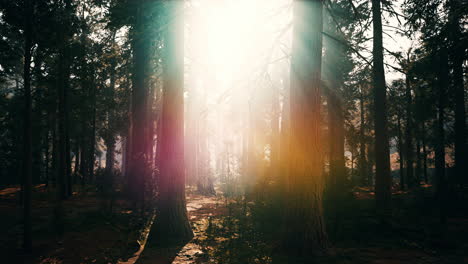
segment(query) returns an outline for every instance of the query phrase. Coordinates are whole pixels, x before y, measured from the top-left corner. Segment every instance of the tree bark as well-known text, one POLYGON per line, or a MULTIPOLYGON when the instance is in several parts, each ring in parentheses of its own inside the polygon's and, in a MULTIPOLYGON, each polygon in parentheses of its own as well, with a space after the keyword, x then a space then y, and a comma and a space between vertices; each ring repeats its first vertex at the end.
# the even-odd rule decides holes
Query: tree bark
POLYGON ((171 243, 190 240, 193 235, 188 219, 186 207, 185 188, 184 149, 184 47, 184 8, 182 0, 171 0, 166 3, 167 12, 169 19, 167 28, 164 33, 164 39, 165 43, 163 53, 163 85, 164 89, 162 117, 162 126, 160 146, 161 150, 159 203, 158 205, 159 213, 150 235, 149 242, 154 241, 171 243))
POLYGON ((134 64, 133 73, 132 108, 131 114, 132 124, 132 144, 129 168, 129 181, 131 192, 131 196, 135 204, 143 205, 144 199, 145 179, 148 172, 147 150, 147 135, 146 131, 147 111, 147 100, 149 84, 148 74, 149 62, 149 49, 151 40, 148 33, 145 1, 140 1, 137 7, 136 18, 136 24, 132 32, 133 66, 134 64))
POLYGON ((376 173, 375 184, 376 204, 377 212, 382 215, 390 214, 391 208, 391 189, 392 181, 390 171, 389 142, 388 133, 387 108, 386 85, 385 81, 384 62, 383 52, 382 33, 381 0, 372 0, 373 32, 373 71, 374 101, 375 145, 375 159, 376 173))
POLYGON ((291 130, 290 162, 289 171, 288 205, 286 219, 286 230, 284 244, 285 248, 299 254, 322 253, 326 250, 328 242, 323 216, 322 199, 324 185, 323 168, 323 156, 320 121, 321 91, 322 34, 322 8, 323 4, 321 0, 307 1, 295 0, 293 4, 293 40, 291 64, 291 102, 290 106, 291 130))

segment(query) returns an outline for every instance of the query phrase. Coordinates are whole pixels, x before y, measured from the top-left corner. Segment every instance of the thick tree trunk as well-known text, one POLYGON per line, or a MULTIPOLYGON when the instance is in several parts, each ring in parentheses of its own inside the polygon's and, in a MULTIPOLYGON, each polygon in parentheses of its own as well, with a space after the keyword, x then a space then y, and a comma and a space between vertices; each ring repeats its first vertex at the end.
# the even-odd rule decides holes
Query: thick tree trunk
POLYGON ((145 1, 141 1, 137 8, 137 19, 135 27, 133 31, 133 39, 132 44, 134 65, 133 74, 132 109, 131 113, 132 125, 132 144, 129 168, 129 180, 132 198, 135 203, 142 206, 144 201, 145 179, 149 171, 147 156, 147 129, 146 125, 147 117, 147 100, 149 84, 149 49, 151 41, 147 28, 147 22, 145 1))
POLYGON ((451 49, 452 54, 453 82, 454 88, 455 110, 455 169, 457 177, 457 181, 460 183, 468 183, 468 178, 467 174, 468 168, 468 152, 466 128, 465 92, 464 79, 464 73, 463 66, 465 58, 465 51, 466 47, 463 41, 459 41, 463 39, 461 26, 463 14, 462 13, 461 2, 458 0, 449 0, 449 11, 450 35, 453 46, 451 49))
POLYGON ((386 86, 385 78, 384 65, 382 34, 381 0, 372 0, 373 32, 373 74, 374 96, 375 150, 375 158, 376 174, 375 183, 376 207, 379 214, 389 214, 391 209, 391 190, 392 180, 390 172, 389 142, 388 133, 386 86))
POLYGON ((22 192, 23 208, 23 225, 24 229, 23 238, 23 247, 25 251, 30 252, 32 248, 32 222, 31 218, 32 188, 32 127, 32 109, 31 86, 31 70, 30 66, 31 62, 32 36, 33 35, 32 30, 33 10, 34 0, 27 0, 24 2, 25 26, 24 34, 25 40, 24 45, 24 70, 23 74, 24 86, 24 122, 23 127, 24 131, 23 138, 23 188, 22 192))
POLYGON ((328 243, 323 216, 322 195, 324 186, 323 167, 323 156, 320 121, 321 91, 322 34, 322 0, 307 1, 295 0, 293 4, 293 45, 291 63, 291 102, 290 106, 291 124, 291 136, 288 199, 289 197, 286 219, 286 230, 284 244, 286 248, 300 254, 316 253, 325 251, 328 243))
POLYGON ((164 89, 163 102, 161 139, 159 147, 161 148, 160 164, 159 205, 158 203, 159 214, 153 227, 148 241, 169 242, 189 241, 193 235, 188 219, 186 207, 185 188, 184 147, 184 56, 183 48, 184 38, 184 27, 183 16, 184 10, 183 1, 179 0, 172 0, 167 2, 167 12, 169 19, 167 28, 165 32, 165 39, 163 61, 164 65, 163 72, 163 85, 164 89))

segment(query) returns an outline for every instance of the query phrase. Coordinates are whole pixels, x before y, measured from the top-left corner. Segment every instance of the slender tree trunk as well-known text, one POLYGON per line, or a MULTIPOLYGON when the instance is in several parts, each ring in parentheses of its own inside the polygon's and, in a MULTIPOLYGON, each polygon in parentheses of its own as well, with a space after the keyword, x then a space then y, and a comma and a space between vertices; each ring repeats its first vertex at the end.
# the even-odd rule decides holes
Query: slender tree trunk
POLYGON ((367 180, 367 172, 368 161, 367 163, 365 136, 365 122, 366 122, 365 118, 364 97, 363 92, 363 88, 361 85, 360 90, 359 104, 360 106, 360 118, 359 147, 360 147, 359 154, 359 163, 358 168, 359 166, 360 182, 361 184, 370 186, 372 183, 367 180))
POLYGON ((89 143, 88 150, 87 162, 88 168, 87 168, 89 180, 91 182, 95 181, 94 180, 94 174, 95 160, 96 138, 96 110, 97 112, 96 106, 97 108, 96 92, 97 86, 96 88, 93 82, 92 86, 91 97, 91 127, 90 131, 88 145, 89 143))
POLYGON ((25 251, 30 252, 32 248, 32 222, 31 218, 32 188, 32 127, 31 129, 32 121, 32 109, 31 86, 31 51, 33 43, 32 40, 32 30, 34 6, 34 0, 27 0, 24 2, 25 26, 24 34, 25 40, 24 45, 24 78, 23 76, 24 84, 24 122, 23 126, 24 130, 23 141, 23 188, 22 193, 23 199, 23 224, 24 228, 23 239, 23 247, 25 251))
POLYGON ((401 130, 402 130, 401 125, 401 114, 399 113, 397 118, 398 142, 399 163, 400 168, 399 172, 400 176, 400 186, 401 190, 405 190, 405 179, 404 174, 405 176, 404 163, 403 144, 403 138, 401 130))
POLYGON ((390 171, 389 145, 388 130, 386 89, 383 54, 382 31, 381 4, 381 0, 372 0, 373 32, 373 74, 374 96, 375 149, 376 177, 375 181, 376 207, 379 214, 386 215, 390 213, 391 209, 391 189, 392 181, 390 171))
MULTIPOLYGON (((107 111, 107 137, 105 141, 106 145, 106 169, 110 182, 112 187, 114 173, 115 155, 116 134, 115 129, 116 129, 114 125, 115 119, 115 115, 113 106, 115 103, 115 98, 116 70, 117 64, 115 58, 111 58, 110 65, 110 83, 108 89, 109 89, 110 101, 111 107, 107 111)), ((113 45, 112 50, 114 54, 116 51, 113 45)), ((115 42, 115 32, 113 32, 113 39, 115 42)))
POLYGON ((437 114, 438 116, 436 124, 436 130, 437 138, 436 136, 435 157, 436 181, 436 194, 439 207, 439 211, 440 221, 443 226, 446 222, 446 212, 445 208, 446 204, 447 186, 447 182, 445 170, 445 134, 444 130, 445 114, 446 89, 448 88, 448 59, 447 52, 444 48, 441 52, 439 63, 438 62, 440 71, 439 80, 437 84, 437 98, 438 110, 437 114))
MULTIPOLYGON (((428 153, 427 153, 425 137, 424 132, 422 135, 422 141, 423 159, 423 173, 424 179, 426 184, 429 184, 429 182, 427 170, 427 157, 428 153)), ((422 122, 422 131, 425 131, 425 122, 422 122)))
POLYGON ((328 243, 323 216, 322 199, 324 180, 322 168, 323 164, 323 156, 320 119, 321 93, 322 32, 322 0, 307 1, 295 0, 293 4, 293 45, 291 63, 291 133, 289 186, 288 195, 289 199, 286 218, 286 230, 284 244, 286 248, 300 254, 316 253, 325 251, 328 243))
POLYGON ((57 192, 56 202, 54 210, 54 226, 59 237, 63 237, 64 227, 64 211, 62 201, 63 199, 67 198, 67 174, 69 171, 67 164, 70 153, 67 153, 67 146, 70 146, 66 142, 68 138, 67 133, 67 115, 67 100, 69 85, 69 74, 70 70, 69 57, 69 26, 71 22, 71 0, 65 0, 63 10, 62 8, 63 21, 59 29, 59 35, 61 39, 59 65, 59 73, 57 89, 58 97, 58 144, 57 151, 58 157, 57 192))
POLYGON ((279 92, 279 89, 275 87, 272 87, 271 101, 272 107, 271 127, 272 131, 270 143, 271 145, 270 162, 271 178, 277 181, 279 176, 280 170, 280 129, 279 125, 280 117, 279 92))
POLYGON ((285 199, 282 199, 286 207, 287 198, 286 200, 288 187, 289 162, 290 146, 290 88, 289 90, 290 84, 289 78, 285 78, 283 81, 283 100, 281 116, 281 126, 280 157, 280 162, 281 166, 280 171, 280 176, 279 180, 280 186, 284 187, 280 190, 285 199))
POLYGON ((174 242, 187 241, 191 239, 193 235, 188 219, 186 207, 185 188, 184 145, 184 56, 183 48, 184 44, 184 25, 183 16, 184 10, 183 1, 179 0, 171 0, 166 3, 167 12, 169 19, 164 38, 165 42, 163 60, 164 65, 163 72, 163 85, 164 89, 162 117, 162 126, 160 146, 161 150, 159 203, 158 208, 160 213, 153 227, 149 240, 150 242, 158 238, 160 242, 174 242))
POLYGON ((80 147, 79 142, 80 141, 76 140, 75 145, 75 160, 74 169, 73 174, 74 172, 74 177, 73 181, 76 183, 77 178, 76 178, 79 172, 80 164, 80 147))
POLYGON ((332 183, 337 192, 336 194, 342 194, 346 183, 346 176, 344 154, 344 123, 342 105, 339 93, 340 88, 338 83, 332 81, 333 84, 331 89, 327 92, 327 98, 328 114, 330 155, 330 174, 332 181, 332 183))
POLYGON ((422 168, 422 164, 421 147, 421 142, 418 137, 416 140, 416 162, 415 179, 418 186, 419 186, 421 181, 422 168))
MULTIPOLYGON (((341 196, 344 192, 346 184, 346 175, 344 153, 344 121, 342 105, 342 88, 343 82, 340 65, 346 56, 343 46, 337 44, 337 40, 327 38, 325 42, 325 52, 324 59, 325 63, 324 74, 328 84, 326 91, 327 98, 329 142, 330 152, 329 156, 330 164, 330 175, 333 190, 335 188, 335 195, 341 196)), ((326 30, 330 31, 330 35, 336 35, 337 39, 341 38, 333 22, 329 15, 325 19, 327 25, 326 30)))
POLYGON ((405 147, 406 169, 407 183, 410 188, 415 185, 414 172, 414 157, 413 159, 414 153, 413 141, 412 108, 412 103, 411 86, 410 77, 407 72, 406 77, 405 97, 406 101, 406 116, 405 139, 405 147))

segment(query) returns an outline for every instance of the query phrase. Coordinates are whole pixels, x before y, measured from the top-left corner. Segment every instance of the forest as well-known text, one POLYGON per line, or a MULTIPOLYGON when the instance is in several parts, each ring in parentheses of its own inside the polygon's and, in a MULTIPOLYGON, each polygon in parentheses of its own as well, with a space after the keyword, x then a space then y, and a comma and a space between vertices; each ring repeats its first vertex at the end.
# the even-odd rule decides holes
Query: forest
POLYGON ((466 117, 468 86, 468 0, 0 0, 0 263, 81 264, 168 264, 172 263, 273 264, 319 263, 330 264, 468 264, 468 151, 466 117))

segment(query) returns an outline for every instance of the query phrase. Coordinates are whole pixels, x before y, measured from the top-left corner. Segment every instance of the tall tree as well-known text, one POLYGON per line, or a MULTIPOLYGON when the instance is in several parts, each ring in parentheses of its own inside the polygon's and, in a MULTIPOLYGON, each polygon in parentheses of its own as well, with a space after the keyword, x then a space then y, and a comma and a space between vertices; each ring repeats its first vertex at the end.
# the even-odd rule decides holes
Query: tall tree
POLYGON ((445 169, 446 165, 445 156, 445 130, 444 132, 445 116, 446 92, 448 85, 448 81, 449 75, 448 70, 448 52, 446 48, 441 49, 435 61, 437 66, 435 67, 438 71, 438 79, 435 84, 437 87, 437 120, 435 123, 436 138, 435 153, 436 185, 436 196, 438 204, 439 214, 441 224, 444 225, 446 221, 446 201, 445 201, 447 193, 447 179, 445 169))
POLYGON ((158 208, 159 214, 153 228, 153 239, 164 240, 170 242, 186 241, 192 238, 193 234, 188 219, 186 207, 185 188, 184 147, 184 46, 184 22, 183 18, 184 10, 184 5, 182 0, 172 0, 166 2, 167 27, 165 28, 163 54, 163 100, 161 141, 157 143, 161 150, 160 158, 159 201, 158 208))
POLYGON ((376 176, 375 181, 376 204, 378 212, 382 214, 387 214, 391 209, 391 181, 388 132, 386 88, 384 66, 383 47, 382 28, 381 5, 381 0, 372 0, 373 35, 373 72, 374 106, 375 144, 375 156, 376 176))
POLYGON ((465 24, 465 32, 463 32, 463 14, 465 14, 468 9, 468 3, 456 0, 448 0, 448 23, 449 31, 448 36, 451 49, 451 57, 453 73, 453 80, 455 104, 455 167, 458 181, 468 183, 468 177, 466 176, 468 159, 466 123, 465 98, 464 74, 463 65, 466 58, 466 54, 467 50, 466 45, 466 21, 465 24))
POLYGON ((323 1, 319 0, 308 1, 296 0, 293 4, 293 40, 291 64, 290 119, 291 130, 289 178, 287 195, 289 200, 286 221, 285 245, 287 249, 296 251, 301 254, 313 252, 323 252, 327 247, 327 238, 323 216, 322 199, 324 180, 322 171, 323 165, 323 152, 322 148, 320 119, 321 93, 322 34, 322 15, 323 1))
POLYGON ((146 131, 147 111, 147 98, 149 90, 149 61, 151 42, 152 40, 149 33, 149 19, 148 15, 151 11, 147 1, 140 1, 136 7, 136 11, 135 24, 132 30, 133 71, 132 110, 131 108, 132 128, 132 142, 129 173, 130 173, 129 182, 133 200, 142 205, 144 200, 145 180, 145 176, 148 172, 146 152, 147 148, 147 135, 146 131))
POLYGON ((24 131, 23 138, 23 200, 23 223, 24 227, 23 240, 23 246, 26 251, 30 251, 32 248, 32 222, 31 217, 32 183, 32 125, 32 109, 31 86, 31 67, 32 47, 33 43, 32 38, 33 34, 32 30, 33 18, 34 0, 26 0, 24 3, 24 54, 24 69, 23 73, 24 87, 24 122, 23 127, 24 131))

